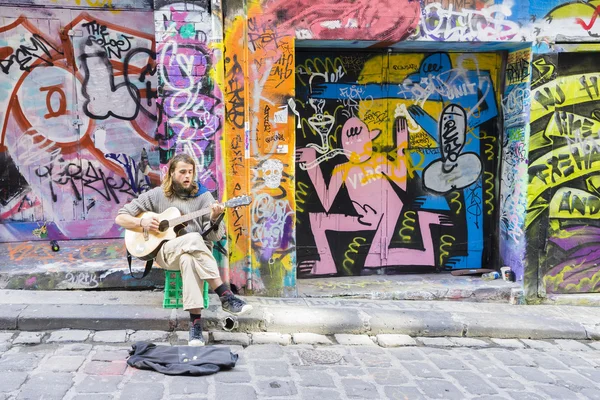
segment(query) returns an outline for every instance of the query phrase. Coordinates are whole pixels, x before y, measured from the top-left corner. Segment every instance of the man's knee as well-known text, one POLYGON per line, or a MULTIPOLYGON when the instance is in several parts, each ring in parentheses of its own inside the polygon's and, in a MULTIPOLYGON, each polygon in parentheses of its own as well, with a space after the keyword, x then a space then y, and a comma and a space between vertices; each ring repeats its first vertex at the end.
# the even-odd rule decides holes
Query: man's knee
POLYGON ((180 264, 184 265, 189 264, 194 262, 194 257, 192 254, 188 253, 182 253, 179 260, 180 264))
POLYGON ((181 237, 182 239, 180 249, 181 253, 194 253, 199 251, 206 253, 211 253, 207 246, 202 237, 199 233, 189 233, 181 237))

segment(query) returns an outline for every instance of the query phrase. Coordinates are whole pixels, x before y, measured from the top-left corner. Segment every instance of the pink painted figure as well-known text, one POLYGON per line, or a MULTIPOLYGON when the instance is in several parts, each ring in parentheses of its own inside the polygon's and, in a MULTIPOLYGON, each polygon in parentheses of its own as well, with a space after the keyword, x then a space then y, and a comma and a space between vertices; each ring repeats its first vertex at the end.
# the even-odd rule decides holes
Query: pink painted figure
MULTIPOLYGON (((380 134, 380 130, 369 130, 366 124, 354 116, 344 124, 341 135, 342 146, 349 158, 348 162, 338 165, 334 168, 330 182, 326 185, 322 170, 318 164, 307 171, 320 200, 325 209, 325 213, 313 213, 309 215, 311 227, 320 258, 313 267, 312 275, 335 274, 337 270, 325 231, 341 231, 350 232, 362 230, 376 230, 364 267, 375 268, 391 265, 435 265, 435 261, 430 224, 447 224, 445 216, 436 213, 421 211, 417 213, 424 249, 396 248, 388 248, 392 239, 396 234, 395 227, 403 208, 403 203, 386 177, 390 177, 402 190, 406 190, 407 180, 407 168, 403 149, 407 147, 408 133, 408 125, 405 118, 397 118, 394 127, 398 145, 396 162, 389 162, 383 154, 372 152, 372 141, 380 134), (338 214, 330 214, 329 211, 343 183, 346 185, 350 199, 359 217, 338 214)), ((317 158, 314 148, 299 148, 297 152, 297 161, 307 166, 317 158)))

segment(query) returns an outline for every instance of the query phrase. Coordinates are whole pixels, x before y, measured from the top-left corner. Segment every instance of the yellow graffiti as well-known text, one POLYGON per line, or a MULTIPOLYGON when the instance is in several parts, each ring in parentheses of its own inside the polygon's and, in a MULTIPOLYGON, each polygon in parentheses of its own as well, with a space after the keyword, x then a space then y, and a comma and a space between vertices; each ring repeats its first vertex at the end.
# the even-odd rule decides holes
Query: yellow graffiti
POLYGON ((598 190, 600 187, 600 176, 596 175, 595 175, 586 179, 586 186, 588 191, 594 193, 598 195, 600 195, 600 191, 598 190))
POLYGON ((46 237, 47 235, 47 227, 45 222, 40 228, 36 229, 33 230, 32 234, 37 237, 40 238, 46 237))
POLYGON ((411 235, 405 235, 404 236, 403 231, 407 231, 411 233, 415 230, 415 225, 416 219, 409 216, 409 214, 415 217, 416 217, 416 212, 412 211, 408 211, 404 214, 404 218, 402 222, 402 227, 399 231, 400 236, 403 241, 407 241, 411 239, 411 235))
POLYGON ((458 209, 455 212, 455 214, 459 214, 462 208, 462 203, 460 200, 460 196, 461 196, 460 192, 456 191, 451 192, 451 193, 454 197, 451 198, 451 203, 449 204, 456 204, 458 205, 458 209))
POLYGON ((373 179, 389 179, 398 184, 403 183, 407 181, 407 175, 413 179, 416 171, 420 171, 424 170, 425 156, 419 151, 412 152, 419 155, 419 162, 414 166, 411 157, 407 156, 405 151, 406 147, 406 143, 402 143, 397 149, 392 150, 387 153, 374 153, 367 161, 361 162, 360 159, 366 155, 371 155, 372 144, 366 144, 365 149, 361 154, 355 153, 349 157, 349 162, 336 166, 333 174, 342 173, 342 180, 346 182, 351 173, 356 173, 356 168, 360 168, 364 177, 361 181, 361 185, 373 179), (405 164, 406 170, 394 167, 382 170, 382 166, 387 163, 400 165, 405 164))
POLYGON ((487 156, 487 160, 490 161, 494 160, 495 155, 494 152, 495 149, 493 144, 489 143, 485 143, 486 149, 485 148, 485 153, 487 156))
POLYGON ((563 239, 567 239, 572 237, 576 235, 578 233, 575 231, 569 231, 561 228, 561 223, 559 220, 555 219, 551 219, 549 222, 551 232, 552 232, 550 236, 554 238, 563 239))
MULTIPOLYGON (((85 2, 88 6, 93 7, 97 7, 112 8, 116 7, 113 4, 113 0, 85 0, 85 2)), ((72 0, 77 6, 82 5, 82 0, 72 0)), ((119 11, 113 9, 112 12, 114 13, 118 13, 119 11)), ((60 0, 52 0, 52 2, 56 3, 60 0)))
POLYGON ((594 273, 591 278, 586 277, 582 278, 577 284, 571 283, 567 285, 565 289, 570 292, 577 293, 582 293, 584 288, 591 288, 595 289, 598 285, 600 281, 600 270, 594 273))
POLYGON ((594 156, 595 152, 590 152, 589 148, 592 147, 596 148, 600 147, 600 138, 594 139, 588 138, 587 143, 576 143, 557 148, 534 161, 529 168, 532 173, 531 180, 528 190, 528 208, 534 205, 534 203, 542 193, 551 188, 562 185, 575 179, 580 178, 596 170, 600 169, 600 160, 596 160, 594 156), (560 163, 553 162, 561 159, 560 163))
POLYGON ((560 283, 564 282, 566 275, 575 270, 581 267, 585 263, 581 261, 580 265, 566 266, 557 274, 553 276, 549 275, 544 275, 544 281, 547 291, 551 284, 551 291, 556 291, 559 287, 560 283))
MULTIPOLYGON (((574 218, 573 214, 579 217, 593 218, 596 188, 587 186, 590 193, 570 190, 569 196, 564 196, 568 193, 559 189, 549 202, 541 195, 550 189, 558 188, 572 181, 589 175, 600 169, 600 165, 595 154, 600 145, 600 138, 591 135, 600 128, 599 122, 592 118, 563 110, 570 106, 591 104, 600 99, 600 94, 596 83, 600 77, 600 72, 564 76, 546 83, 532 91, 532 101, 530 117, 532 123, 552 113, 543 129, 530 136, 530 151, 546 150, 546 153, 529 164, 530 181, 527 193, 527 212, 525 221, 527 227, 548 209, 551 218, 574 218), (554 144, 554 137, 566 140, 567 144, 562 146, 554 144), (560 113, 554 110, 560 107, 560 113)), ((533 63, 540 73, 540 79, 549 79, 552 75, 555 67, 540 59, 533 63)))
POLYGON ((531 56, 531 52, 529 48, 525 49, 509 52, 507 59, 507 66, 511 66, 517 64, 519 69, 523 65, 527 65, 527 71, 520 72, 516 74, 507 73, 507 80, 509 80, 511 84, 514 84, 527 82, 531 74, 531 67, 530 62, 531 56))
POLYGON ((543 133, 547 138, 550 143, 553 143, 553 137, 566 138, 570 138, 587 137, 600 130, 600 122, 594 119, 573 113, 564 111, 555 112, 553 116, 549 121, 543 133))
POLYGON ((545 131, 540 131, 530 135, 529 146, 529 151, 532 152, 536 150, 547 148, 552 146, 553 142, 552 138, 547 138, 545 135, 545 131))
POLYGON ((491 208, 487 211, 487 215, 491 215, 494 209, 494 188, 495 186, 493 181, 494 177, 493 173, 488 171, 484 171, 484 176, 486 177, 485 182, 486 189, 485 190, 485 194, 487 195, 485 200, 485 204, 491 208))
POLYGON ((329 57, 323 60, 319 58, 309 59, 303 64, 298 65, 296 69, 296 75, 299 81, 305 86, 310 82, 311 77, 319 75, 325 79, 325 82, 336 82, 347 72, 340 57, 336 57, 333 61, 329 57))
POLYGON ((439 251, 440 249, 439 261, 439 265, 442 267, 445 261, 445 257, 449 256, 449 250, 452 246, 456 239, 454 236, 445 234, 447 235, 442 235, 440 239, 440 244, 439 251))
POLYGON ((298 182, 296 192, 296 206, 297 212, 304 213, 304 209, 300 206, 305 204, 305 200, 308 193, 305 189, 309 189, 309 185, 308 185, 303 182, 298 182))
POLYGON ((556 105, 564 107, 586 102, 594 102, 600 100, 600 91, 594 90, 589 82, 596 82, 600 81, 600 72, 582 75, 571 75, 560 78, 560 81, 556 80, 547 83, 533 90, 531 94, 531 121, 535 121, 553 112, 556 105))
POLYGON ((335 130, 333 134, 329 135, 328 141, 329 147, 330 149, 334 149, 337 148, 338 141, 337 136, 338 130, 340 130, 344 127, 338 125, 335 130))
POLYGON ((531 86, 537 86, 541 81, 550 79, 554 71, 555 66, 551 64, 547 64, 545 59, 541 58, 535 60, 532 64, 538 72, 539 76, 535 81, 531 83, 531 86))
POLYGON ((488 135, 487 131, 485 131, 481 130, 479 135, 475 133, 474 129, 472 128, 470 128, 468 132, 472 134, 475 139, 482 140, 482 141, 485 140, 489 139, 490 140, 494 143, 496 142, 496 137, 492 136, 488 136, 488 135))
POLYGON ((599 197, 584 190, 567 187, 562 187, 556 191, 550 202, 549 213, 550 218, 571 219, 575 218, 600 219, 600 199, 599 197))
MULTIPOLYGON (((304 139, 308 137, 307 132, 311 137, 315 137, 319 136, 319 132, 314 129, 310 123, 308 118, 302 117, 300 123, 301 131, 304 139)), ((344 105, 340 105, 334 109, 332 113, 325 111, 321 114, 320 114, 315 111, 315 114, 320 115, 327 116, 331 116, 336 117, 337 113, 344 109, 344 105)), ((342 129, 342 125, 336 124, 336 126, 329 134, 329 139, 333 138, 334 141, 337 141, 336 135, 338 130, 342 129)), ((301 108, 307 109, 312 106, 298 99, 294 100, 301 108)), ((334 123, 332 121, 332 126, 334 123)), ((331 147, 331 141, 330 144, 331 147)))
POLYGON ((366 238, 360 237, 355 237, 350 245, 349 243, 348 249, 344 254, 344 259, 342 264, 345 271, 349 274, 351 274, 351 267, 354 265, 355 261, 351 256, 351 254, 358 253, 358 250, 362 241, 362 244, 366 243, 366 238))
MULTIPOLYGON (((576 265, 567 265, 556 275, 544 275, 544 281, 547 291, 556 292, 559 288, 561 283, 564 283, 566 279, 571 279, 579 273, 581 273, 581 270, 585 263, 585 261, 583 261, 576 265)), ((583 288, 595 288, 600 282, 600 268, 590 277, 581 277, 578 283, 570 283, 560 290, 575 293, 581 293, 583 288)))
MULTIPOLYGON (((250 169, 245 152, 245 140, 246 134, 243 124, 235 121, 238 115, 241 121, 248 119, 249 111, 248 56, 243 46, 243 41, 246 19, 241 16, 235 16, 228 25, 224 33, 223 54, 224 61, 228 61, 227 66, 227 86, 220 88, 222 93, 236 92, 238 107, 226 108, 224 122, 223 140, 221 148, 224 152, 225 181, 227 198, 232 198, 238 195, 251 193, 248 176, 250 169), (241 69, 233 68, 233 55, 237 55, 237 61, 241 69)), ((261 277, 256 272, 260 265, 252 255, 250 234, 251 230, 250 212, 241 208, 239 210, 229 208, 226 217, 229 249, 229 281, 240 286, 245 286, 249 292, 255 289, 251 286, 261 277)))
POLYGON ((419 163, 413 164, 412 159, 411 157, 406 157, 406 161, 407 173, 410 178, 414 178, 416 170, 417 171, 423 171, 424 168, 423 165, 425 162, 425 156, 422 151, 416 151, 412 150, 410 154, 417 154, 421 157, 420 158, 418 162, 419 163))
POLYGON ((547 202, 541 199, 535 201, 534 205, 531 206, 527 209, 527 213, 525 217, 525 226, 526 228, 542 214, 549 206, 547 202))

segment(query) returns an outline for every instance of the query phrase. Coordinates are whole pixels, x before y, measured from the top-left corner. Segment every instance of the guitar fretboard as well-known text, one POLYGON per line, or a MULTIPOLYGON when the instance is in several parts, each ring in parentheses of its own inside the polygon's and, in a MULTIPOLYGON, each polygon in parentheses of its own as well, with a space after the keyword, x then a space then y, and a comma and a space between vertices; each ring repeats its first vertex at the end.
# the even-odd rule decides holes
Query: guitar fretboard
POLYGON ((186 222, 193 219, 198 218, 207 214, 211 212, 211 208, 204 208, 202 209, 170 220, 168 220, 169 224, 169 227, 173 227, 186 222))

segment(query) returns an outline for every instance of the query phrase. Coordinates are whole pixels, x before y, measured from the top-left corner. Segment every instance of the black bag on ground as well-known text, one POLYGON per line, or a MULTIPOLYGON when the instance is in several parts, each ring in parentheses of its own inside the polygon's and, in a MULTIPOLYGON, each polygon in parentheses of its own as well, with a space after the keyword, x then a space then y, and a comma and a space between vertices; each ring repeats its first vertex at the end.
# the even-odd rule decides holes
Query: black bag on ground
POLYGON ((192 375, 196 376, 213 374, 223 369, 229 369, 234 368, 238 358, 238 355, 231 352, 228 347, 222 347, 204 346, 200 347, 188 346, 156 346, 155 344, 146 342, 136 342, 129 351, 130 356, 126 363, 134 368, 154 370, 167 375, 192 375))

